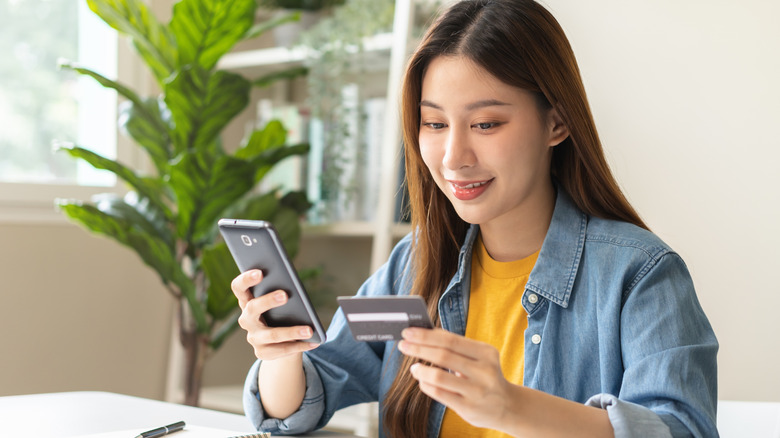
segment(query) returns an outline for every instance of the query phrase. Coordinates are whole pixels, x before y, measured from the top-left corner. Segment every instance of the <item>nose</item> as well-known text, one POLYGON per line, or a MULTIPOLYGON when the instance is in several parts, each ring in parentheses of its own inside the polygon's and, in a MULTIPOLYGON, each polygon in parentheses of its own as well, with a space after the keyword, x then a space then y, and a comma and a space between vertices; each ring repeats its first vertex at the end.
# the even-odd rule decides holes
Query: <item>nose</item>
POLYGON ((476 159, 473 150, 467 137, 455 129, 451 129, 445 142, 445 151, 442 164, 448 169, 453 170, 457 170, 475 165, 476 159))

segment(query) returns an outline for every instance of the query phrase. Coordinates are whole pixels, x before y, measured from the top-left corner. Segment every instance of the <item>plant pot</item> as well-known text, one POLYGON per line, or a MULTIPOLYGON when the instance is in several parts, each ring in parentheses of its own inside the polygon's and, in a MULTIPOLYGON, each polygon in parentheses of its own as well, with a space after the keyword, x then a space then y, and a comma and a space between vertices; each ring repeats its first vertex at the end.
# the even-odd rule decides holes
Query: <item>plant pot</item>
MULTIPOLYGON (((276 46, 283 47, 290 47, 297 43, 300 37, 301 33, 310 28, 319 21, 322 15, 320 11, 299 10, 300 14, 300 20, 296 22, 285 23, 276 27, 272 30, 276 46)), ((285 15, 295 11, 287 10, 276 12, 277 16, 281 15, 285 15)))

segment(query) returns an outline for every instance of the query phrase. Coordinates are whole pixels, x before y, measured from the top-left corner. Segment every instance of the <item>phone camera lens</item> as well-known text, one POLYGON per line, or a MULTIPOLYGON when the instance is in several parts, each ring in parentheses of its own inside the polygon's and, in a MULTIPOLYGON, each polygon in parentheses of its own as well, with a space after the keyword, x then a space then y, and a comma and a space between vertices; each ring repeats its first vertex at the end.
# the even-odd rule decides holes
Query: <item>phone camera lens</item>
POLYGON ((249 236, 245 235, 241 235, 241 239, 243 243, 247 246, 251 246, 252 245, 252 241, 249 236))

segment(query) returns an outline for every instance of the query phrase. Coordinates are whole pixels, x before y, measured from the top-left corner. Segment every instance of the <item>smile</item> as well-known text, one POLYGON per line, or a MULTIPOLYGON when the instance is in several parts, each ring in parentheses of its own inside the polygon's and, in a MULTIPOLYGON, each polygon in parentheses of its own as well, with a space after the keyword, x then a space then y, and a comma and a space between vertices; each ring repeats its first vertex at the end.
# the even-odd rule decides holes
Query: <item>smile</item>
POLYGON ((475 188, 486 184, 490 181, 483 181, 485 182, 473 183, 472 183, 462 187, 464 189, 468 189, 475 188))
POLYGON ((452 193, 454 197, 460 200, 465 201, 476 199, 477 197, 481 196, 493 181, 493 179, 478 181, 449 181, 452 193))

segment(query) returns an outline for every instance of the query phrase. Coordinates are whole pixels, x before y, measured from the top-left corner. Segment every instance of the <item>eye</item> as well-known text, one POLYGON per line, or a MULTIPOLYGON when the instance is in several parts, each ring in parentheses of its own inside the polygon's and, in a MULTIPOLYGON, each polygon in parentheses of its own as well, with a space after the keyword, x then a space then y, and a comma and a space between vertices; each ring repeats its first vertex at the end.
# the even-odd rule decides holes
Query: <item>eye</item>
POLYGON ((478 128, 476 129, 484 131, 497 127, 501 124, 498 122, 480 122, 482 123, 477 123, 471 126, 474 128, 478 128))
POLYGON ((443 123, 429 122, 431 123, 422 123, 423 126, 434 130, 438 130, 442 129, 446 127, 447 126, 443 123))

